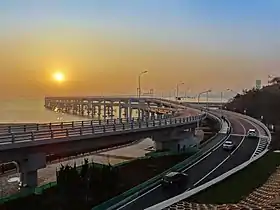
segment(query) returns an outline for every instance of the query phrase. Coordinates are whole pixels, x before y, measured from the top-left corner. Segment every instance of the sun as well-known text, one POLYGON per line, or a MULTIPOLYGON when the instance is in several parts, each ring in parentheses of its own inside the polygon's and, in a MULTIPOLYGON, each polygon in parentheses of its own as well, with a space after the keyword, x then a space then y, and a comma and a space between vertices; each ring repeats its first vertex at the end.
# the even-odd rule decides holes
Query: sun
POLYGON ((65 77, 63 73, 61 72, 56 72, 53 76, 54 80, 60 82, 64 81, 65 77))

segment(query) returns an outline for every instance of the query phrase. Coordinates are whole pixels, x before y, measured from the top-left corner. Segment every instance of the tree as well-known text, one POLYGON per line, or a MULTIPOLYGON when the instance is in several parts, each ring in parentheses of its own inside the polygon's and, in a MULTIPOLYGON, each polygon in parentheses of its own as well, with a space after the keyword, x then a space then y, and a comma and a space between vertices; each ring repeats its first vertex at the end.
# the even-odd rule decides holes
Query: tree
POLYGON ((272 78, 269 82, 269 84, 280 84, 280 77, 276 77, 272 78))

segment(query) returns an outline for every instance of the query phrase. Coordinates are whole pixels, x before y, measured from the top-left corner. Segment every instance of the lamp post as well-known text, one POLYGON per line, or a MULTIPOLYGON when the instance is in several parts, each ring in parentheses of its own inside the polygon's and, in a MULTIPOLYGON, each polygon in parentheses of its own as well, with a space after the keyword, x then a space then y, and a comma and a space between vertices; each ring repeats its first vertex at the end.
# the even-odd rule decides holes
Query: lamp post
POLYGON ((146 70, 144 71, 143 71, 139 74, 138 79, 138 96, 140 99, 141 95, 141 76, 146 73, 148 73, 148 71, 146 70))
POLYGON ((233 92, 235 94, 240 94, 240 93, 229 88, 227 88, 227 91, 233 92))
MULTIPOLYGON (((198 103, 199 106, 200 102, 200 97, 201 95, 206 93, 207 95, 207 102, 208 100, 208 93, 212 91, 210 88, 209 90, 205 91, 199 93, 197 97, 198 103)), ((197 130, 199 126, 199 121, 197 121, 197 130)))
POLYGON ((221 118, 223 115, 223 110, 222 112, 223 108, 223 91, 221 91, 221 108, 220 106, 221 112, 221 118))
POLYGON ((179 87, 180 85, 184 85, 184 83, 182 81, 180 84, 179 82, 176 86, 176 100, 178 100, 179 91, 179 87))

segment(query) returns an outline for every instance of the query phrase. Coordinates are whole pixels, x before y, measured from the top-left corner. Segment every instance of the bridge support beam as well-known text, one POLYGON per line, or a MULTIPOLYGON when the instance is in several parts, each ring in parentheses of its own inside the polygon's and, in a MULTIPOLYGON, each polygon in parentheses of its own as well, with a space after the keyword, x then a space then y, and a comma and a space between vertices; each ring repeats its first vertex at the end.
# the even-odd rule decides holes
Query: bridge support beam
POLYGON ((167 150, 174 152, 181 152, 187 150, 187 148, 192 147, 196 148, 199 144, 201 140, 201 136, 195 136, 195 129, 191 128, 188 129, 174 128, 172 132, 167 133, 163 132, 159 135, 153 136, 153 140, 155 141, 155 147, 156 151, 167 150))
POLYGON ((19 161, 19 167, 21 175, 20 175, 22 186, 27 186, 25 187, 23 187, 22 190, 27 187, 27 188, 33 188, 37 186, 37 176, 38 178, 37 171, 38 169, 45 168, 46 166, 46 155, 42 153, 37 153, 39 154, 31 154, 24 158, 20 160, 19 161))
POLYGON ((128 101, 129 111, 129 117, 128 115, 129 120, 132 120, 132 109, 133 111, 131 104, 131 100, 128 101))
POLYGON ((120 120, 122 117, 122 108, 121 101, 119 101, 119 108, 118 106, 119 110, 119 114, 118 112, 119 118, 120 120))

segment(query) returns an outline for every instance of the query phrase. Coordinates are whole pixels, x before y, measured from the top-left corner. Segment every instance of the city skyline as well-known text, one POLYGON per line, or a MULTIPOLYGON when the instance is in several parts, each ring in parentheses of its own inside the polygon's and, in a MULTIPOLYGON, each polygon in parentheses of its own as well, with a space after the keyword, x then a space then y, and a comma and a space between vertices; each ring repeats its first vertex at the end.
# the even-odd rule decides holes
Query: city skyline
POLYGON ((128 1, 124 0, 114 1, 26 1, 13 0, 0 2, 0 61, 1 75, 0 79, 1 97, 40 97, 46 95, 93 95, 136 94, 138 74, 146 68, 149 73, 142 78, 142 87, 145 93, 150 89, 154 89, 156 93, 166 93, 174 91, 178 82, 182 81, 186 83, 179 89, 195 93, 211 88, 217 92, 230 88, 237 91, 254 86, 256 80, 261 79, 263 84, 267 84, 268 74, 277 75, 277 69, 279 65, 280 3, 274 0, 258 1, 230 1, 184 0, 162 1, 156 0, 150 1, 142 0, 128 1), (65 81, 59 83, 53 80, 54 72, 62 72, 65 76, 65 81))

